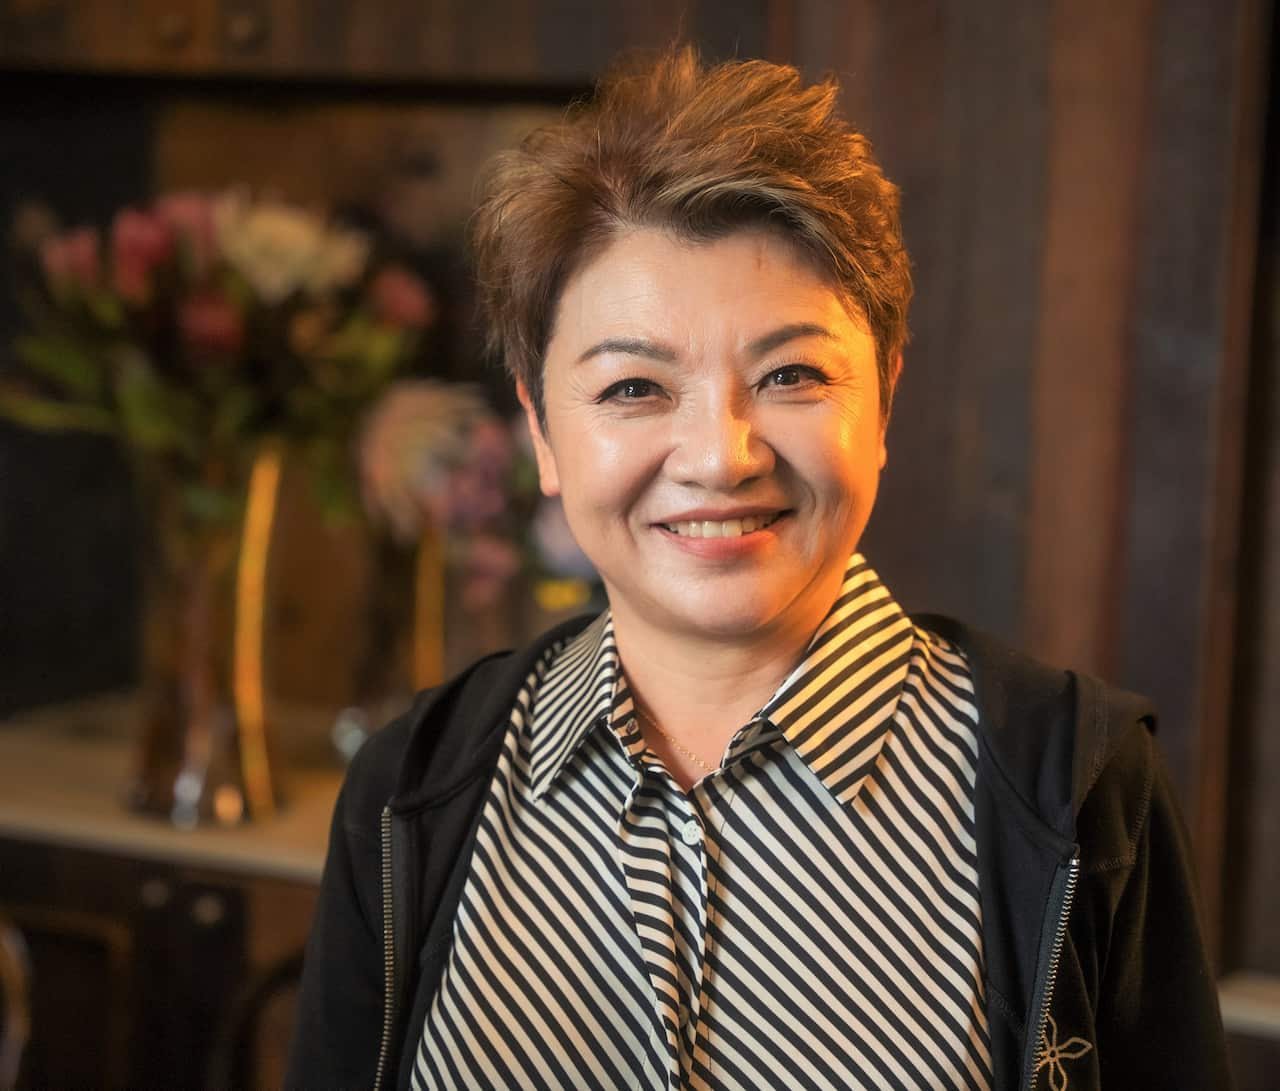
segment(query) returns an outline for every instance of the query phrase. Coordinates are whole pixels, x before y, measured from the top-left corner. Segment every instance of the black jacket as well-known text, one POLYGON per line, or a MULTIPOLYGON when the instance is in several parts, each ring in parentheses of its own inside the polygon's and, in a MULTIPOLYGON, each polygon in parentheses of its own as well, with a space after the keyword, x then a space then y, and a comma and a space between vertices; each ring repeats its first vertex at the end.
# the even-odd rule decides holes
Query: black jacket
MULTIPOLYGON (((962 647, 970 661, 979 709, 979 762, 975 802, 987 1004, 996 1087, 1061 1091, 1152 1088, 1206 1091, 1229 1087, 1217 996, 1197 924, 1186 836, 1150 736, 1155 716, 1146 701, 1083 676, 1044 667, 961 624, 935 616, 915 620, 962 647)), ((484 658, 453 681, 419 695, 410 711, 370 739, 355 757, 337 803, 319 904, 307 950, 287 1086, 306 1088, 408 1087, 420 1032, 451 947, 452 922, 467 874, 476 827, 517 691, 548 644, 581 629, 585 618, 554 630, 529 649, 484 658)))

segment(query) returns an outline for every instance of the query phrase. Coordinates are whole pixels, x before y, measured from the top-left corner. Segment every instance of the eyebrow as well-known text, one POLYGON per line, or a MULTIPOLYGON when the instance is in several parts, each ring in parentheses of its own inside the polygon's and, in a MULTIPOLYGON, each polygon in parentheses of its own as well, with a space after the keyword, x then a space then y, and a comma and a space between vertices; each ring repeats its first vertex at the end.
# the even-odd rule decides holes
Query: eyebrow
POLYGON ((785 325, 757 339, 750 344, 749 351, 753 356, 762 356, 793 340, 808 337, 819 337, 829 340, 835 340, 835 335, 826 328, 818 324, 805 322, 785 325))
MULTIPOLYGON (((624 338, 605 339, 583 352, 577 360, 580 364, 596 356, 611 353, 638 356, 663 362, 673 362, 677 356, 676 351, 668 346, 641 338, 624 338)), ((793 323, 781 327, 754 340, 748 347, 748 352, 753 356, 762 356, 793 340, 808 337, 819 337, 833 341, 835 334, 817 323, 793 323)))
POLYGON ((640 338, 609 338, 593 346, 582 353, 578 359, 578 363, 582 363, 596 356, 611 353, 639 356, 665 362, 673 362, 676 358, 676 352, 669 347, 640 338))

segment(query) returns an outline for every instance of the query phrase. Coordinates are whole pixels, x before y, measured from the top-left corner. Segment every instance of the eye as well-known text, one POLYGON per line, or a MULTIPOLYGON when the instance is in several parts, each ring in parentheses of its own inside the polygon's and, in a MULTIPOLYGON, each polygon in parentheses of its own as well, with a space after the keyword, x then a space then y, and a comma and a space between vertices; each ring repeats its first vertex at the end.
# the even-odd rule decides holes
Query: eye
POLYGON ((789 388, 800 387, 812 384, 826 384, 826 376, 816 368, 806 365, 793 364, 777 368, 767 374, 761 386, 789 388))
POLYGON ((619 381, 611 385, 600 394, 597 401, 602 403, 609 401, 634 401, 643 400, 657 395, 661 391, 657 384, 645 379, 635 378, 627 378, 619 381))

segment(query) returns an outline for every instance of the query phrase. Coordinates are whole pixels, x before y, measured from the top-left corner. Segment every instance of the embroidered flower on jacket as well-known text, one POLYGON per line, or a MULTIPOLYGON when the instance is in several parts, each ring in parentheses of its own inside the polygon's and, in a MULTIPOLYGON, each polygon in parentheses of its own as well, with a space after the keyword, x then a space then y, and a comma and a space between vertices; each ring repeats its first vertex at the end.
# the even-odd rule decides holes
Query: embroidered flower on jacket
POLYGON ((1080 1057, 1092 1050, 1093 1045, 1081 1037, 1072 1037, 1059 1044, 1056 1023, 1051 1015, 1046 1015, 1047 1030, 1042 1031, 1041 1042, 1041 1058, 1036 1067, 1036 1072, 1047 1066, 1052 1091, 1069 1091, 1069 1083, 1063 1060, 1072 1060, 1080 1057))

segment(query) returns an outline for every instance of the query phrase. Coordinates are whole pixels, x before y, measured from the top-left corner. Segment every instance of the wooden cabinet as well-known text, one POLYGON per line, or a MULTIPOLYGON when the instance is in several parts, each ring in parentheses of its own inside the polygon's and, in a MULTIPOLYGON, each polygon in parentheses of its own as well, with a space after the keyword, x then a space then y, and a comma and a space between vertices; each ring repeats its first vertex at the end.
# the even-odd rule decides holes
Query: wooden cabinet
POLYGON ((85 71, 295 77, 457 84, 571 86, 586 84, 621 50, 660 47, 680 37, 697 42, 712 56, 773 54, 771 35, 783 22, 777 15, 778 1, 730 4, 723 0, 642 4, 621 0, 389 0, 361 5, 347 0, 0 0, 0 66, 85 71))
POLYGON ((29 717, 21 724, 0 724, 0 920, 15 928, 27 950, 30 1034, 19 1069, 18 1087, 279 1087, 283 1078, 301 950, 309 930, 338 782, 337 772, 294 775, 291 806, 275 819, 250 828, 181 830, 124 811, 117 799, 131 757, 128 736, 118 730, 118 709, 88 701, 75 710, 29 717))
POLYGON ((282 975, 279 1005, 245 1003, 258 980, 266 980, 277 967, 292 965, 304 942, 316 894, 312 885, 189 868, 113 854, 0 839, 0 918, 7 918, 24 939, 31 968, 31 1035, 19 1071, 19 1087, 199 1087, 212 1085, 211 1071, 225 1072, 236 1087, 279 1086, 289 1034, 291 977, 282 975))

